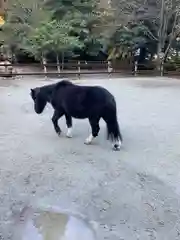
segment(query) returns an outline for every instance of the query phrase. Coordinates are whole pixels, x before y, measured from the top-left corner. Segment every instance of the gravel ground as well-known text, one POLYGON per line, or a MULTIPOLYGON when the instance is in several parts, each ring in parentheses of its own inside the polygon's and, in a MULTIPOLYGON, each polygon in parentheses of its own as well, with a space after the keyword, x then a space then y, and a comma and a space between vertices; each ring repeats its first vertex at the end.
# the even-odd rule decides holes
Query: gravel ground
POLYGON ((42 115, 36 115, 33 109, 33 104, 29 94, 29 88, 49 83, 49 80, 27 78, 19 80, 0 80, 0 158, 1 162, 0 171, 0 239, 11 239, 11 214, 22 208, 25 204, 40 201, 44 203, 67 207, 87 215, 90 219, 95 220, 100 224, 98 231, 98 239, 119 240, 159 240, 180 239, 180 203, 179 199, 180 189, 180 81, 166 78, 145 78, 98 79, 88 79, 77 83, 87 85, 102 85, 111 91, 117 99, 119 121, 124 138, 124 143, 120 152, 112 152, 110 143, 105 138, 105 125, 102 120, 100 134, 92 146, 82 144, 90 131, 88 120, 74 120, 74 139, 66 139, 65 134, 66 128, 64 118, 59 121, 64 133, 60 138, 55 134, 51 122, 52 108, 48 106, 42 115))

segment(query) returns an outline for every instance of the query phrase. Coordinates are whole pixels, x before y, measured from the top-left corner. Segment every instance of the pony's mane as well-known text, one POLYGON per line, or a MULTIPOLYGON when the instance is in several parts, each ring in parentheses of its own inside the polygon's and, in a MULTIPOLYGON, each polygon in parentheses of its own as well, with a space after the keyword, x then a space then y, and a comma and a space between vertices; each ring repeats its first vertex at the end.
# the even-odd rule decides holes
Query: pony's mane
POLYGON ((70 85, 74 85, 69 81, 65 80, 64 80, 51 84, 40 87, 41 90, 48 90, 55 89, 66 86, 70 85))
POLYGON ((66 86, 73 85, 73 83, 67 80, 63 80, 57 83, 56 84, 56 88, 65 87, 66 86))
POLYGON ((40 92, 45 93, 43 94, 48 94, 48 95, 62 87, 69 86, 69 85, 73 85, 70 81, 64 80, 54 83, 42 86, 43 87, 39 87, 40 92))

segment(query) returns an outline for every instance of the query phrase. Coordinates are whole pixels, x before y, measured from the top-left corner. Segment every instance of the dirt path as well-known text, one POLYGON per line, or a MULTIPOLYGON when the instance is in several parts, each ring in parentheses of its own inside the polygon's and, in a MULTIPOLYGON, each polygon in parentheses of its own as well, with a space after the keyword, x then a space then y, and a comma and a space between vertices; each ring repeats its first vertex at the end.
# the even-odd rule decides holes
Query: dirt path
POLYGON ((90 128, 87 120, 74 120, 74 139, 65 139, 65 119, 59 120, 64 132, 61 138, 57 138, 51 123, 52 108, 48 106, 43 115, 39 116, 34 113, 32 102, 29 96, 29 88, 44 84, 44 81, 29 79, 23 80, 0 80, 0 159, 1 163, 0 170, 0 239, 9 239, 11 234, 11 213, 21 208, 27 203, 41 201, 45 203, 67 207, 83 213, 100 223, 100 227, 98 231, 99 240, 105 239, 112 240, 152 240, 156 239, 161 240, 180 239, 180 127, 180 82, 173 79, 140 79, 86 80, 81 84, 98 84, 107 88, 116 96, 120 123, 124 138, 124 142, 121 152, 111 152, 111 146, 105 138, 105 124, 101 121, 101 134, 92 146, 87 146, 82 143, 87 136, 90 128))

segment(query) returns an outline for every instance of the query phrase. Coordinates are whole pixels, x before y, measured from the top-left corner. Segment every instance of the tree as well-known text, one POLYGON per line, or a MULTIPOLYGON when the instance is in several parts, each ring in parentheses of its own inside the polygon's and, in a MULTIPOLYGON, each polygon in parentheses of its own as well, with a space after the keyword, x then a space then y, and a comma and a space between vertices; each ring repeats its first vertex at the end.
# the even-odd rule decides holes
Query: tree
POLYGON ((180 6, 180 2, 177 0, 148 0, 139 9, 136 9, 134 16, 134 20, 138 23, 140 22, 149 27, 149 34, 156 44, 156 52, 158 56, 157 67, 159 70, 160 68, 162 73, 163 69, 161 67, 166 59, 173 42, 179 34, 180 32, 179 26, 180 6))
POLYGON ((67 53, 73 56, 75 52, 80 54, 85 53, 91 56, 97 56, 107 43, 108 39, 103 28, 101 32, 99 27, 109 20, 109 16, 107 15, 107 11, 100 11, 97 7, 96 1, 92 0, 82 0, 84 1, 76 0, 72 1, 66 0, 33 0, 29 1, 19 0, 9 0, 6 15, 6 22, 0 35, 1 43, 4 47, 4 51, 8 52, 9 50, 14 53, 19 52, 26 52, 26 53, 34 56, 39 59, 40 52, 46 53, 53 52, 67 53), (47 33, 51 31, 51 36, 47 33), (56 25, 57 29, 52 28, 56 25), (63 38, 65 41, 63 44, 63 38), (54 51, 56 47, 57 51, 54 51))
POLYGON ((149 50, 150 43, 154 41, 152 36, 151 29, 149 29, 149 26, 139 21, 139 22, 135 19, 137 10, 144 4, 144 0, 135 0, 137 1, 132 0, 128 1, 122 0, 112 0, 111 9, 111 16, 113 12, 114 19, 111 19, 108 25, 108 29, 107 33, 110 37, 109 38, 109 59, 122 58, 130 57, 132 55, 132 51, 136 45, 143 46, 145 43, 149 50))
POLYGON ((128 59, 132 58, 132 54, 137 48, 141 48, 141 50, 145 49, 147 50, 142 52, 140 61, 144 62, 147 55, 147 52, 151 51, 149 45, 151 45, 152 41, 148 34, 149 30, 146 25, 140 24, 131 24, 131 25, 124 27, 123 26, 116 30, 114 34, 112 35, 109 48, 110 48, 109 60, 110 59, 123 59, 128 58, 128 59))
POLYGON ((70 36, 79 36, 79 40, 81 41, 83 47, 82 47, 80 52, 82 53, 87 52, 85 53, 91 56, 97 56, 104 46, 105 38, 103 33, 99 27, 97 32, 95 25, 101 25, 103 21, 107 20, 107 16, 103 12, 98 9, 97 1, 91 0, 82 0, 84 1, 78 0, 71 1, 57 0, 47 0, 46 5, 53 13, 53 18, 67 22, 73 27, 70 33, 69 32, 70 36))
POLYGON ((27 38, 32 29, 36 28, 41 22, 43 20, 49 17, 49 16, 48 12, 43 9, 43 0, 33 0, 29 1, 17 0, 9 0, 8 3, 8 8, 6 14, 6 21, 4 25, 0 34, 1 44, 2 45, 7 46, 6 49, 8 49, 12 51, 12 52, 16 52, 24 49, 25 46, 22 44, 25 42, 24 39, 27 38))
POLYGON ((28 52, 32 52, 35 57, 39 60, 42 59, 42 60, 46 58, 46 55, 50 52, 56 53, 56 57, 58 65, 59 65, 59 59, 58 57, 59 53, 63 53, 67 51, 69 52, 73 50, 76 46, 78 48, 82 47, 82 43, 79 41, 79 37, 71 36, 69 36, 69 32, 72 30, 72 26, 68 23, 63 21, 63 20, 58 21, 56 20, 52 20, 50 21, 42 22, 42 23, 39 27, 32 30, 30 35, 29 36, 25 41, 26 51, 28 52))

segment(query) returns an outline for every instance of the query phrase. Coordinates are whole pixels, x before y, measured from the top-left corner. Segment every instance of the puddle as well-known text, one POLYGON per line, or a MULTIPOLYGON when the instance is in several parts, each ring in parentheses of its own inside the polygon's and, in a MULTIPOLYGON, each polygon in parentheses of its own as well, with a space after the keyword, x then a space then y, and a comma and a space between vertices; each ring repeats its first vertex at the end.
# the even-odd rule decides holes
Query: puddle
POLYGON ((73 240, 96 240, 95 227, 94 223, 88 220, 81 216, 76 215, 66 212, 61 212, 56 209, 34 209, 31 207, 25 207, 21 212, 16 218, 14 226, 14 240, 73 240))

